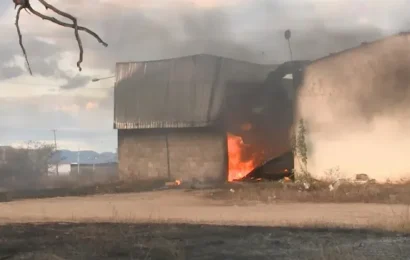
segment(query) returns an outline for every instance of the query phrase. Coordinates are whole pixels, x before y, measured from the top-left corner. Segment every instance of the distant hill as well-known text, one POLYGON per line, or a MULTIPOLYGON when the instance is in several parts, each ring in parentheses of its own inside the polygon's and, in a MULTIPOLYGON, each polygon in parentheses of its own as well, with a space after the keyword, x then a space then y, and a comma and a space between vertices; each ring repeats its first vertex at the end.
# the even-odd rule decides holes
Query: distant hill
MULTIPOLYGON (((116 153, 108 152, 98 153, 94 151, 86 150, 84 151, 80 151, 79 155, 79 159, 80 163, 92 164, 93 163, 97 164, 100 163, 104 163, 117 162, 117 155, 116 153)), ((60 163, 77 163, 78 152, 76 151, 64 150, 59 150, 59 153, 57 153, 51 158, 51 162, 55 162, 58 161, 58 158, 62 158, 61 159, 60 163)))

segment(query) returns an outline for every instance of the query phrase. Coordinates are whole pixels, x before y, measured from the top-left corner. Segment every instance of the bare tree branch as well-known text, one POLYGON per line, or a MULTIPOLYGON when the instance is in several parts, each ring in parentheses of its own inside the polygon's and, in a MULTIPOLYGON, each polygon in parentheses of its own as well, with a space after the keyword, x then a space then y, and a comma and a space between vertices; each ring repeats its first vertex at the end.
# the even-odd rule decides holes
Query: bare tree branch
POLYGON ((81 39, 78 32, 78 28, 77 19, 73 16, 67 13, 60 10, 49 4, 44 0, 40 0, 38 1, 44 5, 46 9, 50 9, 56 13, 62 16, 71 20, 72 20, 74 28, 75 37, 77 41, 79 48, 80 52, 79 55, 79 59, 77 63, 77 66, 80 72, 82 70, 81 65, 82 60, 83 62, 83 48, 81 39))
MULTIPOLYGON (((96 33, 89 29, 85 27, 79 26, 75 17, 68 13, 62 11, 52 5, 48 3, 44 0, 37 0, 45 6, 46 10, 50 9, 51 10, 59 15, 69 19, 74 23, 72 24, 66 23, 59 20, 53 17, 45 15, 39 12, 32 8, 30 4, 29 0, 13 0, 15 7, 20 6, 16 15, 16 24, 19 36, 20 41, 20 45, 26 58, 27 64, 28 64, 27 56, 21 40, 22 36, 18 24, 18 20, 21 9, 29 10, 30 12, 44 20, 47 20, 58 25, 65 27, 72 28, 74 29, 75 37, 79 47, 79 59, 77 63, 77 66, 80 72, 82 70, 81 65, 83 58, 83 54, 84 52, 82 42, 78 30, 84 31, 92 36, 97 39, 99 43, 101 43, 105 48, 109 45, 103 41, 96 33)), ((30 74, 32 74, 31 69, 29 66, 30 74)))
POLYGON ((22 41, 22 35, 20 30, 19 23, 20 14, 21 10, 26 9, 22 6, 21 5, 17 11, 16 16, 15 26, 16 25, 18 35, 19 39, 19 43, 24 55, 28 69, 30 73, 31 76, 32 74, 32 72, 25 48, 22 41))
MULTIPOLYGON (((34 14, 44 20, 47 20, 63 27, 72 28, 74 29, 75 28, 73 24, 66 23, 59 20, 53 17, 49 16, 47 16, 37 11, 31 7, 28 9, 34 14)), ((78 30, 83 31, 91 35, 95 38, 96 38, 99 43, 100 43, 105 47, 107 47, 109 45, 101 39, 96 33, 86 27, 78 26, 78 30)))

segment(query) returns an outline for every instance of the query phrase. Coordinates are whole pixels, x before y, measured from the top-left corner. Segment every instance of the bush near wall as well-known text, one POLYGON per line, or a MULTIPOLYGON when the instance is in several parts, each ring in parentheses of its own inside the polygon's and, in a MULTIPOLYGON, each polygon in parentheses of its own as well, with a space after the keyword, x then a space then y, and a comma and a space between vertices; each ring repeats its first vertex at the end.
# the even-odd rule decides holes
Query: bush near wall
POLYGON ((6 187, 15 186, 29 186, 33 184, 42 177, 48 174, 49 161, 54 152, 53 146, 33 142, 29 142, 25 146, 20 148, 4 147, 0 148, 0 186, 6 187))

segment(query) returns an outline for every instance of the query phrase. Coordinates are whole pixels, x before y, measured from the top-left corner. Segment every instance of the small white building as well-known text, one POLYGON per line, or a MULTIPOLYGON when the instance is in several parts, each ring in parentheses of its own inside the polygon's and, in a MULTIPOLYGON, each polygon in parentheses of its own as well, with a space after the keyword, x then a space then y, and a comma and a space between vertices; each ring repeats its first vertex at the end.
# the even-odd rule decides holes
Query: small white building
MULTIPOLYGON (((63 163, 58 165, 58 172, 60 176, 65 176, 70 175, 71 167, 69 163, 63 163)), ((56 170, 56 165, 52 164, 53 165, 49 165, 48 176, 56 176, 57 171, 56 170)))

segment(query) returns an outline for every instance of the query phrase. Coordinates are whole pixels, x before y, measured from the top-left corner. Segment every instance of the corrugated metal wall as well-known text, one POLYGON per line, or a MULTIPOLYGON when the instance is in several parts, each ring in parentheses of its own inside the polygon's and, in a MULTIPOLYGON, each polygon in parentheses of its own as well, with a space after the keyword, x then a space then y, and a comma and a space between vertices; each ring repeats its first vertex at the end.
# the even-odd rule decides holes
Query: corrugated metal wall
POLYGON ((269 72, 277 66, 253 64, 209 55, 196 55, 185 57, 156 61, 142 62, 118 63, 116 69, 116 79, 114 109, 114 128, 120 129, 165 128, 196 127, 202 127, 212 125, 220 114, 224 99, 226 86, 229 81, 263 81, 269 72))

